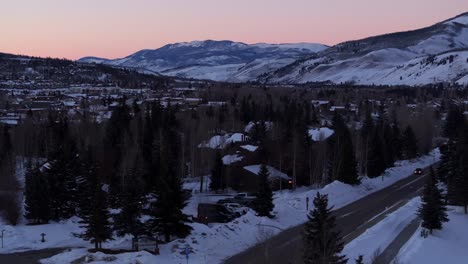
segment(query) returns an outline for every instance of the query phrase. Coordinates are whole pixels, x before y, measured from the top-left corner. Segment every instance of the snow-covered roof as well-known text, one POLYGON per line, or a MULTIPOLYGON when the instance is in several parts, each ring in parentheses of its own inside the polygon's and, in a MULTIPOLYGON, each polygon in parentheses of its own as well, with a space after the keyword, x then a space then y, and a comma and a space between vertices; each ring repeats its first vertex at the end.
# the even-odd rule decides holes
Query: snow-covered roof
POLYGON ((218 149, 222 149, 224 148, 231 143, 242 142, 245 140, 245 135, 242 133, 233 133, 235 134, 217 135, 214 136, 210 139, 198 145, 200 146, 197 147, 203 148, 203 147, 207 148, 218 149))
POLYGON ((243 158, 243 156, 240 156, 236 154, 232 155, 227 155, 222 158, 223 164, 228 165, 229 165, 236 162, 241 161, 243 158))
POLYGON ((255 152, 258 148, 258 146, 248 145, 244 145, 240 147, 251 152, 255 152))
POLYGON ((321 141, 326 139, 332 135, 334 134, 334 130, 331 129, 327 127, 322 127, 320 128, 315 128, 309 129, 308 133, 312 140, 317 141, 321 141))
MULTIPOLYGON (((269 179, 279 178, 287 180, 288 180, 292 179, 286 174, 270 166, 266 166, 270 175, 269 174, 269 179)), ((257 175, 259 174, 261 166, 260 164, 256 165, 252 165, 243 167, 244 169, 253 173, 257 175)))

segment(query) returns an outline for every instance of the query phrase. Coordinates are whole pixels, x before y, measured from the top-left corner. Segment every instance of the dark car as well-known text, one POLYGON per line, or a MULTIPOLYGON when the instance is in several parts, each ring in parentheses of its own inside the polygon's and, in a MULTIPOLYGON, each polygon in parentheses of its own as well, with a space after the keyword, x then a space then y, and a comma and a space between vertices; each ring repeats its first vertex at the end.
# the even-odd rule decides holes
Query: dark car
POLYGON ((414 175, 422 175, 423 171, 421 168, 416 168, 414 171, 414 175))

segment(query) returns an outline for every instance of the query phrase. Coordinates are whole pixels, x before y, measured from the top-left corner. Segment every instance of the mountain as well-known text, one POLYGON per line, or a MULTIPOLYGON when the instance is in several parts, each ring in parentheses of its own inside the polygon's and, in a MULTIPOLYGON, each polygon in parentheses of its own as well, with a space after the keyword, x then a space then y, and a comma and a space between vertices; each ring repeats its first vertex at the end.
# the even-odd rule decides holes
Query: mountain
POLYGON ((165 75, 173 76, 222 81, 242 82, 255 79, 262 74, 275 70, 292 63, 298 59, 324 50, 329 47, 324 45, 309 43, 287 44, 267 44, 263 43, 250 45, 244 43, 229 41, 219 41, 207 40, 205 41, 198 41, 170 44, 154 50, 142 50, 124 58, 112 60, 94 57, 89 57, 81 58, 79 62, 102 64, 123 67, 128 67, 147 70, 165 75))
POLYGON ((377 36, 354 41, 350 41, 339 44, 305 58, 298 60, 291 64, 263 75, 259 79, 264 82, 275 83, 301 83, 330 81, 336 83, 374 84, 381 85, 422 85, 437 82, 457 82, 461 84, 468 84, 468 12, 456 17, 422 29, 377 36))
POLYGON ((99 65, 84 63, 63 59, 59 59, 32 57, 4 53, 0 53, 0 88, 32 88, 36 89, 41 88, 59 88, 77 86, 109 87, 136 88, 147 88, 152 89, 165 88, 175 82, 174 78, 159 76, 152 74, 143 74, 139 71, 131 71, 105 65, 99 65))

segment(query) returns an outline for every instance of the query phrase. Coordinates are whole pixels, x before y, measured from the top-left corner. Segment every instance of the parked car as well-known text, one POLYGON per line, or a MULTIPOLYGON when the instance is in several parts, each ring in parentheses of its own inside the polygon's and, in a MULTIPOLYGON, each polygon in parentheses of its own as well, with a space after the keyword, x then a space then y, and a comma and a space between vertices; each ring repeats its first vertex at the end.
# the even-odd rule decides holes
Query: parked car
POLYGON ((200 222, 206 224, 215 222, 222 223, 226 223, 234 219, 236 216, 223 205, 221 204, 200 203, 197 208, 198 214, 197 218, 198 222, 200 222))
POLYGON ((239 217, 242 215, 246 214, 248 210, 248 208, 237 203, 225 203, 224 206, 232 213, 237 217, 239 217))
POLYGON ((414 175, 422 175, 423 171, 421 168, 416 168, 414 171, 414 175))

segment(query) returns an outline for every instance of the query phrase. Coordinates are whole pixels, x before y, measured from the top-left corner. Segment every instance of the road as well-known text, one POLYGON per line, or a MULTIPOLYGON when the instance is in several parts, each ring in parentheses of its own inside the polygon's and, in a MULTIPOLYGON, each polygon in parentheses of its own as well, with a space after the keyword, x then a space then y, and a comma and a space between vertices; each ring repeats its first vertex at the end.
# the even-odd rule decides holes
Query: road
MULTIPOLYGON (((334 211, 336 218, 337 227, 343 235, 346 244, 358 236, 367 229, 384 218, 386 214, 396 210, 402 206, 410 199, 418 196, 424 184, 424 179, 430 169, 425 169, 426 174, 418 176, 410 176, 397 182, 386 188, 371 194, 361 199, 334 211)), ((305 225, 300 225, 286 230, 264 242, 226 260, 224 264, 295 264, 302 263, 302 254, 303 250, 302 239, 302 233, 305 225)))
POLYGON ((51 248, 49 249, 37 250, 7 254, 0 254, 0 264, 38 264, 40 259, 48 258, 52 256, 60 253, 66 250, 65 248, 51 248))
POLYGON ((404 245, 414 234, 420 225, 421 219, 417 217, 403 230, 399 234, 394 240, 382 253, 382 254, 375 259, 375 263, 391 263, 397 256, 400 250, 404 245))

